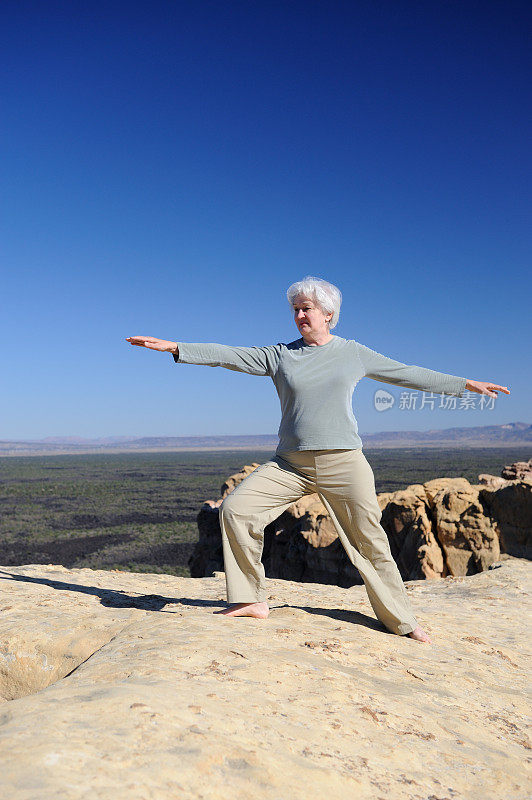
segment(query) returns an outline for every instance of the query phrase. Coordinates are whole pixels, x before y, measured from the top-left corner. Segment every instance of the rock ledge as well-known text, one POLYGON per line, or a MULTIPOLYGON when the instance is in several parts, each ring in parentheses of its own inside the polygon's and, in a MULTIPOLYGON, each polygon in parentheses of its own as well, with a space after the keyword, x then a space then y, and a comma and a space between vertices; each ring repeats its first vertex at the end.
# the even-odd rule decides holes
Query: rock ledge
POLYGON ((376 800, 501 800, 524 800, 531 794, 523 764, 532 754, 525 727, 527 600, 531 563, 510 556, 486 571, 472 576, 406 583, 416 615, 435 640, 432 646, 388 633, 374 617, 363 586, 346 588, 269 579, 271 614, 267 620, 235 619, 212 614, 225 603, 225 576, 197 579, 33 565, 0 568, 2 592, 0 635, 0 794, 10 800, 77 800, 82 798, 144 800, 249 800, 307 800, 310 791, 334 800, 347 797, 376 800))

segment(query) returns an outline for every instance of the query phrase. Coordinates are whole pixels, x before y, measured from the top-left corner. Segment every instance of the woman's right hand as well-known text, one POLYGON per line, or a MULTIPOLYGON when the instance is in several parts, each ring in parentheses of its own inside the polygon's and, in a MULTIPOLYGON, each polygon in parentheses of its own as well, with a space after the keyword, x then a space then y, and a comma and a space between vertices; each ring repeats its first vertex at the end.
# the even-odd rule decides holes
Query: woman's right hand
POLYGON ((170 352, 178 354, 178 346, 176 342, 169 341, 147 336, 132 336, 125 339, 133 345, 163 352, 170 352))

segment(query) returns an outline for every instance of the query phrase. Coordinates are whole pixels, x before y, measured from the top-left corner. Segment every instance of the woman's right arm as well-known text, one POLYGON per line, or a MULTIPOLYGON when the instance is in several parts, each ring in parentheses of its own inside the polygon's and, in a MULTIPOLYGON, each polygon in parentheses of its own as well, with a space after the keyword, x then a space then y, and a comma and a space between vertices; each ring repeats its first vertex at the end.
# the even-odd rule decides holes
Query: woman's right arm
POLYGON ((262 347, 237 347, 214 343, 195 343, 175 342, 147 337, 128 337, 127 341, 138 346, 143 346, 160 351, 172 353, 175 362, 211 366, 220 366, 233 370, 260 376, 272 376, 276 370, 279 360, 281 344, 262 347))

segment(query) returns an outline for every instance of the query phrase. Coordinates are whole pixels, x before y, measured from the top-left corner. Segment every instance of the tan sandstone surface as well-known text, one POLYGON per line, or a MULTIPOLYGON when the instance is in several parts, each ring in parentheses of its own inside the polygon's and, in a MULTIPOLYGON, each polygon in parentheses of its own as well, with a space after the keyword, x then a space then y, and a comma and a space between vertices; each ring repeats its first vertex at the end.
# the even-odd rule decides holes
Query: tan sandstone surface
POLYGON ((504 557, 500 565, 471 576, 406 582, 419 623, 434 637, 432 646, 388 633, 374 617, 363 585, 349 588, 269 579, 271 614, 267 620, 228 617, 212 613, 226 605, 223 573, 209 578, 68 569, 51 565, 0 567, 0 796, 9 800, 94 799, 164 800, 168 798, 298 800, 315 795, 336 798, 439 800, 525 800, 532 790, 528 769, 532 749, 526 731, 530 564, 524 559, 504 557))

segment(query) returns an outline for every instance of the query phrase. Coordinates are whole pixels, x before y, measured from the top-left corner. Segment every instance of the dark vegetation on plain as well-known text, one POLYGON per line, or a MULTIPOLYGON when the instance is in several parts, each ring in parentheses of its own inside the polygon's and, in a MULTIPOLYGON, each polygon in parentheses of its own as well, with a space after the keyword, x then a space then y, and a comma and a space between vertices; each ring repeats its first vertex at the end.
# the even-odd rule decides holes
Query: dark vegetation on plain
MULTIPOLYGON (((245 464, 266 462, 274 451, 240 451, 65 455, 38 457, 16 457, 0 459, 0 565, 51 563, 75 568, 116 569, 190 576, 188 561, 198 537, 196 517, 204 500, 218 498, 221 483, 245 464)), ((464 477, 475 484, 480 473, 499 475, 504 465, 530 458, 530 447, 430 449, 420 448, 363 448, 374 471, 377 492, 392 491, 439 477, 464 477)))

